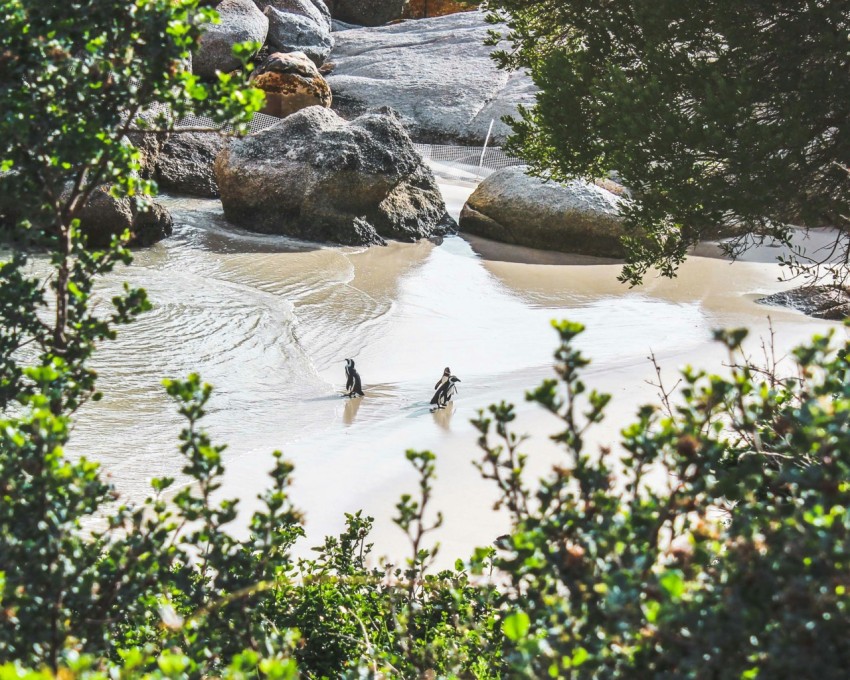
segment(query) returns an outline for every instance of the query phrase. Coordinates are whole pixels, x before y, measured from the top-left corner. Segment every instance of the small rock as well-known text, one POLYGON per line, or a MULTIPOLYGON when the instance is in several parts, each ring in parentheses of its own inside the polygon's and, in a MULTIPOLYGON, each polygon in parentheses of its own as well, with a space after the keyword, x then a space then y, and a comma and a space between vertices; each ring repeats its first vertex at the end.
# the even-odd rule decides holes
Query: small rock
POLYGON ((349 123, 327 108, 310 107, 285 118, 272 127, 234 142, 218 156, 215 167, 225 217, 235 224, 253 231, 290 236, 311 241, 356 245, 384 243, 385 238, 409 241, 446 234, 454 228, 433 176, 418 154, 397 117, 390 111, 368 113, 349 123))
POLYGON ((269 21, 252 0, 224 0, 216 8, 220 15, 220 24, 206 24, 197 49, 193 57, 193 72, 204 78, 214 78, 216 71, 228 72, 240 67, 240 62, 233 54, 233 47, 239 42, 252 41, 264 44, 268 35, 269 21))
POLYGON ((846 288, 838 286, 806 286, 787 291, 779 292, 756 301, 762 304, 787 307, 800 311, 812 317, 828 320, 841 321, 850 316, 850 291, 846 288))
POLYGON ((460 224, 461 231, 502 242, 535 248, 602 257, 621 257, 625 254, 620 240, 624 232, 618 211, 623 199, 598 186, 577 180, 564 184, 529 176, 524 165, 499 170, 483 181, 468 200, 461 213, 460 224))
POLYGON ((251 84, 266 93, 266 103, 261 112, 273 116, 282 118, 306 107, 315 106, 330 107, 332 100, 331 90, 313 62, 304 54, 300 52, 272 54, 265 63, 252 74, 251 84))

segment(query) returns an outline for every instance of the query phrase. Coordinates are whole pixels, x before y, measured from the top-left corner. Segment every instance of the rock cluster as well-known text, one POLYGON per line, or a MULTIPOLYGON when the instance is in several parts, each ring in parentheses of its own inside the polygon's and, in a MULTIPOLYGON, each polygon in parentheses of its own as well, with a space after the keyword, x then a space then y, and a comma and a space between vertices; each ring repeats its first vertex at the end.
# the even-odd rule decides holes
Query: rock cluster
POLYGON ((398 118, 391 111, 371 112, 348 123, 326 107, 310 107, 291 115, 268 129, 234 142, 218 156, 215 169, 226 219, 240 226, 256 232, 286 235, 306 240, 351 245, 377 244, 389 239, 408 241, 447 234, 454 227, 432 174, 414 148, 398 118))
POLYGON ((606 257, 622 257, 624 253, 620 240, 624 233, 618 211, 623 199, 595 185, 579 181, 562 184, 526 175, 526 167, 518 166, 499 170, 482 182, 471 196, 462 210, 459 223, 461 231, 506 243, 578 254, 606 257))
POLYGON ((261 53, 303 51, 319 66, 328 58, 334 43, 331 33, 332 21, 330 12, 323 0, 224 0, 215 6, 220 18, 219 23, 205 25, 198 48, 193 56, 193 72, 204 78, 213 79, 217 71, 228 72, 240 67, 240 63, 231 50, 237 43, 251 40, 262 45, 261 53))

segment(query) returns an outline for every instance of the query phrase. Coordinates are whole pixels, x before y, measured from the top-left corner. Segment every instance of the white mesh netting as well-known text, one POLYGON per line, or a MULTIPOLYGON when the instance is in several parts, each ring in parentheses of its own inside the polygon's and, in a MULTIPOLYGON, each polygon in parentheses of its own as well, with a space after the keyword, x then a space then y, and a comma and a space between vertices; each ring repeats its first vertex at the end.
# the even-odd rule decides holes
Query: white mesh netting
POLYGON ((501 168, 523 164, 522 159, 508 155, 499 147, 494 146, 480 147, 418 144, 414 144, 416 148, 432 169, 438 176, 456 179, 463 179, 476 180, 486 177, 501 168))

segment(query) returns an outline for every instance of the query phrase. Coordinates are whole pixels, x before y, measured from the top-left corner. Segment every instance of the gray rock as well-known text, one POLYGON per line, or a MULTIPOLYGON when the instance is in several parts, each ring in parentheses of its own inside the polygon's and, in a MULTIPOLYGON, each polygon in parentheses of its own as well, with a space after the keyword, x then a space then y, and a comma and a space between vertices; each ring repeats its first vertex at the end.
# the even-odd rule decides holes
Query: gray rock
MULTIPOLYGON (((113 237, 129 230, 131 234, 130 246, 148 246, 171 235, 173 226, 172 217, 160 203, 151 200, 144 210, 135 197, 114 198, 109 192, 111 187, 104 185, 95 189, 78 215, 82 232, 87 238, 87 245, 93 248, 102 248, 109 245, 113 237)), ((20 221, 25 219, 37 226, 52 224, 53 216, 44 211, 38 200, 33 200, 27 193, 32 187, 19 173, 13 172, 0 172, 0 234, 4 239, 23 237, 27 239, 35 237, 35 243, 41 243, 37 230, 23 235, 17 227, 20 221)), ((72 184, 68 183, 60 198, 64 202, 70 198, 72 184)))
POLYGON ((216 133, 192 132, 171 135, 163 145, 157 158, 156 177, 159 187, 176 193, 202 197, 215 197, 219 195, 214 173, 213 166, 218 153, 229 143, 230 139, 216 133))
POLYGON ((233 56, 232 49, 235 44, 249 40, 264 44, 268 33, 268 20, 252 0, 224 0, 216 8, 220 15, 220 24, 206 24, 197 50, 193 56, 193 73, 205 78, 213 78, 217 70, 228 72, 240 67, 240 61, 233 56))
POLYGON ((332 21, 333 21, 331 13, 326 3, 322 0, 310 0, 322 16, 324 20, 325 24, 329 30, 332 30, 332 21))
POLYGON ((350 23, 366 26, 378 26, 401 19, 405 14, 409 0, 332 0, 328 3, 334 18, 350 23))
POLYGON ((829 320, 840 321, 850 317, 850 293, 845 287, 825 286, 807 286, 774 294, 757 300, 758 303, 769 305, 788 307, 802 312, 812 317, 829 320))
POLYGON ((143 111, 137 115, 130 127, 125 138, 126 142, 131 144, 139 151, 140 161, 139 175, 144 179, 154 179, 156 165, 164 140, 164 136, 159 134, 145 131, 168 128, 173 122, 164 108, 151 108, 143 111))
POLYGON ((244 228, 263 233, 282 234, 306 240, 354 245, 384 243, 384 238, 408 241, 446 234, 454 228, 433 176, 415 150, 398 118, 390 111, 368 113, 349 123, 328 109, 315 106, 294 113, 272 127, 234 142, 217 157, 215 169, 225 215, 228 220, 244 228))
POLYGON ((624 234, 619 211, 623 199, 595 185, 575 180, 565 185, 528 176, 523 165, 500 170, 484 180, 470 197, 462 210, 459 223, 461 231, 506 243, 570 253, 606 257, 623 257, 624 251, 619 239, 624 234))
POLYGON ((270 6, 282 13, 290 13, 300 15, 309 18, 319 26, 331 31, 332 20, 328 9, 321 0, 254 0, 260 10, 265 11, 266 8, 270 6))
POLYGON ((269 23, 268 43, 273 52, 303 52, 318 66, 322 65, 327 59, 330 54, 334 44, 334 40, 328 28, 306 16, 278 10, 269 5, 264 11, 269 23))
POLYGON ((129 230, 131 234, 130 246, 149 246, 171 235, 173 227, 173 221, 167 210, 157 202, 151 200, 149 205, 143 208, 135 198, 127 197, 117 199, 110 195, 108 186, 96 188, 80 213, 80 224, 82 232, 87 236, 89 246, 98 248, 107 246, 113 237, 129 230))
POLYGON ((429 19, 406 21, 392 26, 347 30, 335 34, 336 44, 331 56, 335 68, 328 78, 335 100, 334 108, 345 117, 351 117, 376 106, 390 106, 399 112, 416 142, 481 145, 484 141, 490 124, 494 120, 492 143, 500 144, 511 130, 500 120, 503 115, 516 115, 518 104, 533 105, 536 88, 525 73, 500 71, 490 57, 492 48, 482 45, 489 29, 482 12, 474 11, 429 19))
POLYGON ((331 28, 332 32, 336 32, 362 28, 362 26, 355 24, 351 24, 334 19, 333 18, 331 28))

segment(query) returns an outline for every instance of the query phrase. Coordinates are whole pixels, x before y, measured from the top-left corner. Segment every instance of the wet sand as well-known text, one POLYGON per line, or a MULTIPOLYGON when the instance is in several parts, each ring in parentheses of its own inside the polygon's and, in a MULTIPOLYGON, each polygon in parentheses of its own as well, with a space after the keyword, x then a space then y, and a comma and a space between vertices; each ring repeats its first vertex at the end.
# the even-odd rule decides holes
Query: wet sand
MULTIPOLYGON (((691 257, 676 280, 653 278, 636 290, 618 284, 619 263, 540 252, 456 236, 437 246, 428 242, 366 249, 317 247, 280 238, 252 235, 227 226, 216 201, 166 199, 175 217, 175 237, 138 254, 134 266, 116 273, 102 288, 104 300, 125 280, 147 287, 155 309, 101 351, 97 362, 106 399, 86 407, 75 429, 71 450, 101 461, 126 500, 141 500, 153 475, 182 477, 176 437, 182 423, 160 385, 161 379, 197 371, 216 388, 205 425, 216 441, 229 443, 223 496, 240 498, 244 518, 265 486, 273 449, 282 449, 296 467, 292 498, 306 513, 308 538, 298 549, 303 554, 343 526, 344 513, 361 509, 376 517, 375 552, 401 559, 407 550, 404 538, 390 520, 400 494, 415 490, 416 480, 403 454, 407 448, 430 449, 438 455, 433 507, 444 511, 445 525, 434 537, 443 543, 443 564, 468 555, 474 546, 488 544, 506 528, 506 517, 493 513, 494 490, 471 465, 480 456, 469 419, 490 403, 506 400, 518 405, 517 430, 533 435, 526 448, 531 476, 543 474, 563 457, 548 437, 559 423, 523 399, 525 391, 551 375, 551 355, 557 339, 549 321, 566 317, 588 325, 578 344, 593 361, 586 374, 587 385, 614 394, 607 420, 592 434, 590 445, 616 445, 618 433, 640 404, 654 400, 653 369, 646 357, 654 351, 672 384, 677 370, 687 364, 717 369, 723 354, 710 338, 715 327, 749 326, 755 348, 771 317, 781 351, 836 324, 809 319, 796 312, 756 305, 757 297, 790 287, 777 281, 779 267, 763 255, 732 264, 716 257, 691 257), (432 414, 428 405, 433 385, 447 364, 463 380, 454 408, 432 414), (353 401, 341 398, 344 358, 355 359, 367 396, 353 401)), ((472 186, 465 183, 442 183, 449 208, 457 215, 472 186)))

